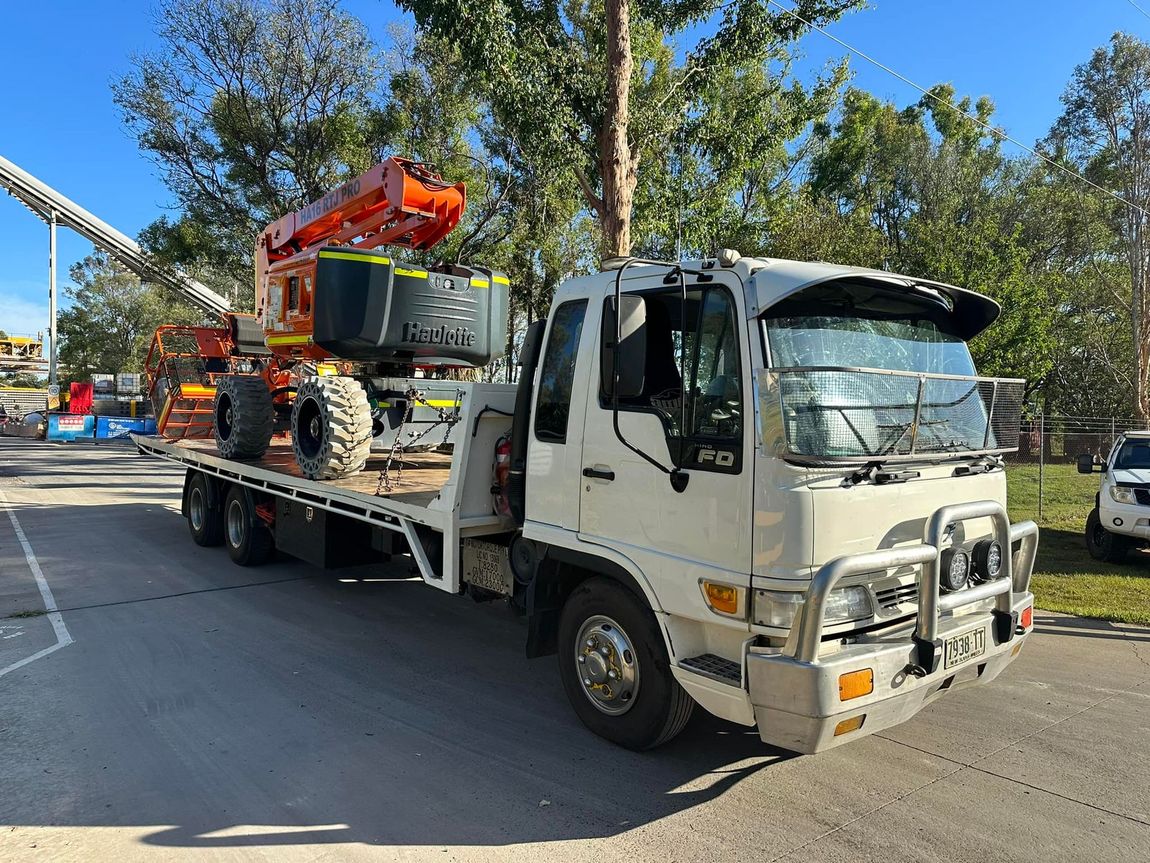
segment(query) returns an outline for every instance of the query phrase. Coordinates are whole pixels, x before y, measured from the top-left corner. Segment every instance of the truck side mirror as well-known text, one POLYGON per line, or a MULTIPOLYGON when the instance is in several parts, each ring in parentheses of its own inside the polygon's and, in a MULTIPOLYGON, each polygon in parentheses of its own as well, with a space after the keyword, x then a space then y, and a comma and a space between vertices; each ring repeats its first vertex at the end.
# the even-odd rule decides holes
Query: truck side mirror
POLYGON ((609 397, 615 395, 621 398, 631 398, 642 394, 645 381, 646 353, 646 305, 643 297, 631 294, 619 295, 620 310, 618 321, 618 343, 616 344, 617 326, 616 322, 615 297, 608 298, 605 304, 601 331, 600 352, 600 384, 602 392, 609 397), (616 368, 618 376, 618 387, 616 391, 616 368))
POLYGON ((1091 454, 1082 454, 1077 457, 1077 471, 1081 474, 1089 474, 1095 472, 1104 472, 1107 464, 1095 462, 1095 457, 1091 454))

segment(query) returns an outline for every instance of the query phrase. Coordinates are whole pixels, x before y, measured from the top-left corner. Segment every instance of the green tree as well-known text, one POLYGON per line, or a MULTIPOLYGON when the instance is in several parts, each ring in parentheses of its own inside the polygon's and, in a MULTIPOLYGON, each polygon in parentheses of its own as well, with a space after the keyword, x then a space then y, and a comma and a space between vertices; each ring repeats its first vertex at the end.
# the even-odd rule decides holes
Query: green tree
MULTIPOLYGON (((727 69, 764 63, 807 29, 800 19, 776 10, 760 0, 635 0, 569 0, 534 3, 480 0, 399 0, 401 7, 411 10, 420 26, 459 46, 463 62, 489 106, 495 123, 536 159, 569 167, 601 229, 603 255, 629 254, 632 246, 632 216, 641 163, 675 139, 701 94, 727 69), (718 16, 716 35, 694 42, 681 63, 679 49, 700 23, 718 16)), ((862 0, 799 0, 796 13, 809 21, 825 23, 862 4, 862 0)))
POLYGON ((994 113, 990 99, 957 99, 950 85, 938 85, 918 103, 901 110, 864 92, 852 89, 845 96, 840 120, 812 162, 810 193, 817 202, 811 208, 827 222, 826 204, 839 213, 838 235, 851 238, 845 251, 849 262, 955 284, 996 298, 1004 310, 997 324, 970 345, 981 370, 988 374, 1022 376, 1038 387, 1051 369, 1055 307, 1041 270, 1026 245, 1026 218, 1018 199, 1032 168, 1029 163, 1005 158, 994 135, 962 115, 971 114, 986 124, 994 113))
POLYGON ((203 324, 203 314, 179 298, 156 286, 142 284, 138 278, 102 252, 96 251, 70 268, 72 283, 63 291, 72 304, 59 313, 58 332, 60 340, 59 362, 75 380, 97 373, 142 372, 147 351, 156 328, 164 324, 203 324))
MULTIPOLYGON (((31 373, 23 372, 0 375, 0 387, 35 388, 43 387, 47 385, 47 379, 43 378, 31 373)), ((6 337, 1 333, 4 331, 0 331, 0 338, 6 337)))
POLYGON ((1129 336, 1132 340, 1133 399, 1137 417, 1144 423, 1150 421, 1150 45, 1134 36, 1115 32, 1108 48, 1098 48, 1087 63, 1077 66, 1062 97, 1064 111, 1051 132, 1048 143, 1057 156, 1066 160, 1098 185, 1116 190, 1127 202, 1109 201, 1109 220, 1115 235, 1121 239, 1123 255, 1128 272, 1129 336))
POLYGON ((113 85, 114 97, 140 146, 156 162, 183 215, 175 221, 161 219, 144 232, 145 243, 164 260, 224 272, 240 284, 251 284, 251 259, 256 233, 276 218, 325 194, 349 176, 369 167, 372 156, 367 110, 376 94, 379 77, 378 55, 361 21, 338 8, 337 0, 162 0, 156 18, 162 50, 136 58, 133 71, 113 85))
POLYGON ((840 89, 848 73, 844 62, 805 87, 793 78, 789 57, 780 50, 769 68, 763 62, 732 66, 716 72, 700 92, 676 138, 645 161, 636 192, 634 218, 637 252, 646 257, 710 256, 717 248, 730 247, 747 254, 760 254, 775 222, 778 208, 794 194, 794 178, 804 170, 812 141, 811 128, 824 122, 838 103, 840 89))

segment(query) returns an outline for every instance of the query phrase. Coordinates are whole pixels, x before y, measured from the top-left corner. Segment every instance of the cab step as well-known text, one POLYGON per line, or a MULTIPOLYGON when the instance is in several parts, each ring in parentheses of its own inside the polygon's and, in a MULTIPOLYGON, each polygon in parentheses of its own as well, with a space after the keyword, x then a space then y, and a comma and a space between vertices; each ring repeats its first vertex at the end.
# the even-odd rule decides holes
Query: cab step
POLYGON ((679 662, 680 667, 687 670, 726 684, 741 687, 742 679, 741 667, 739 663, 710 653, 706 653, 698 656, 685 659, 679 662))

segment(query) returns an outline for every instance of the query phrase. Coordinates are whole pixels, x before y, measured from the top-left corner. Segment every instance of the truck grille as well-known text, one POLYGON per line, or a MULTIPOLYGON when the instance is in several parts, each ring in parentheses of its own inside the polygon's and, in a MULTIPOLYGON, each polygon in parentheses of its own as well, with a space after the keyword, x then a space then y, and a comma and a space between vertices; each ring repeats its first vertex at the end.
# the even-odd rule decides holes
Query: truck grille
POLYGON ((880 607, 884 609, 893 609, 902 604, 917 602, 918 590, 917 584, 895 586, 875 591, 876 598, 880 607))
POLYGON ((1140 488, 1136 488, 1134 491, 1136 502, 1142 505, 1150 505, 1150 489, 1140 488))

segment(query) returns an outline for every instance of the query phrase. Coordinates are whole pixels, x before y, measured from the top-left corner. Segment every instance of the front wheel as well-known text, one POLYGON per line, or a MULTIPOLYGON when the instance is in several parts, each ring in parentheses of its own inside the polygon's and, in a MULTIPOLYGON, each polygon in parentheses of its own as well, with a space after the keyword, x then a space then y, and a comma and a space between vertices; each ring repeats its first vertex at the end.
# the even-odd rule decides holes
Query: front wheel
POLYGON ((1089 515, 1086 526, 1085 534, 1088 551, 1093 558, 1097 560, 1112 563, 1120 563, 1124 561, 1132 545, 1130 538, 1110 532, 1102 525, 1098 509, 1093 509, 1089 515))
POLYGON ((648 750, 669 741, 686 727, 695 703, 673 677, 663 638, 653 613, 635 594, 615 581, 596 577, 581 583, 568 598, 560 616, 558 647, 561 678, 570 703, 584 725, 600 736, 632 750, 648 750))

